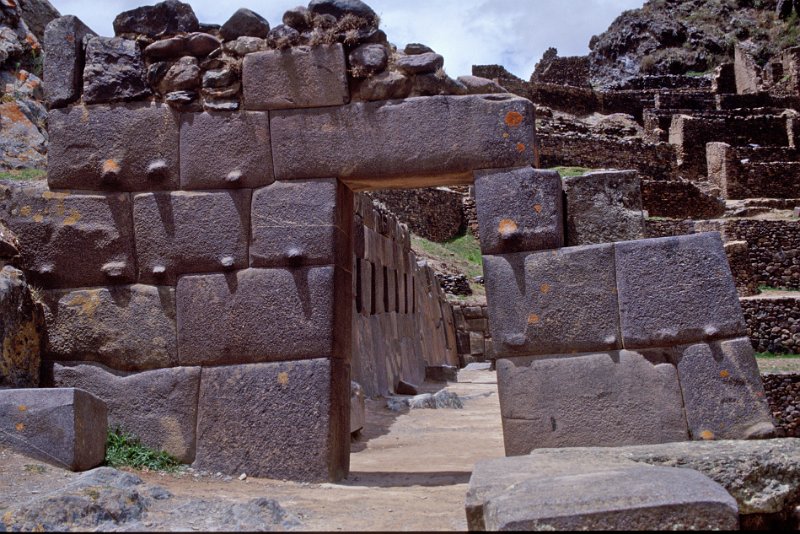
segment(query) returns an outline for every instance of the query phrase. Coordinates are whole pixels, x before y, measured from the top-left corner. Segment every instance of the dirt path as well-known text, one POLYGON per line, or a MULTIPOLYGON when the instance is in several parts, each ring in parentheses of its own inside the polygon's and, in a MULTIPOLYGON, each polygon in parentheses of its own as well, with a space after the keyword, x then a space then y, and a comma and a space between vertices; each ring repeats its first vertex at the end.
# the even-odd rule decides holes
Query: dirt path
MULTIPOLYGON (((350 479, 338 484, 305 484, 248 478, 242 482, 235 477, 199 476, 191 474, 136 473, 148 483, 167 488, 176 498, 155 503, 141 523, 148 529, 159 530, 183 529, 200 531, 210 526, 200 514, 185 519, 177 526, 169 516, 170 508, 183 499, 206 499, 242 502, 261 497, 273 499, 301 521, 298 529, 319 531, 398 530, 466 530, 464 500, 471 471, 477 460, 503 456, 503 444, 495 373, 487 371, 462 371, 458 382, 448 387, 462 398, 465 409, 415 410, 401 414, 388 411, 384 401, 368 401, 367 424, 362 436, 352 444, 350 479)), ((0 503, 30 498, 32 492, 45 492, 72 479, 75 475, 47 465, 43 472, 29 466, 38 462, 0 450, 0 503)), ((441 389, 441 385, 426 384, 423 391, 432 392, 441 389)))

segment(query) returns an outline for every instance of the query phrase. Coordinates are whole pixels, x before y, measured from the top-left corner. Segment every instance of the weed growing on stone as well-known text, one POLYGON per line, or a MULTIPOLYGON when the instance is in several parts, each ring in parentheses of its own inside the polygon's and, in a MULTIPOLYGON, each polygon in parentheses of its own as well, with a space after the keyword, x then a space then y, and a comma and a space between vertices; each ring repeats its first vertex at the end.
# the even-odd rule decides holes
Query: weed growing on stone
POLYGON ((558 171, 562 178, 568 177, 581 176, 587 173, 592 171, 594 169, 579 167, 560 166, 549 170, 558 171))
POLYGON ((143 470, 175 472, 180 466, 180 462, 165 451, 157 451, 149 448, 142 444, 138 438, 124 432, 120 428, 109 429, 107 437, 105 464, 113 468, 126 467, 143 470))

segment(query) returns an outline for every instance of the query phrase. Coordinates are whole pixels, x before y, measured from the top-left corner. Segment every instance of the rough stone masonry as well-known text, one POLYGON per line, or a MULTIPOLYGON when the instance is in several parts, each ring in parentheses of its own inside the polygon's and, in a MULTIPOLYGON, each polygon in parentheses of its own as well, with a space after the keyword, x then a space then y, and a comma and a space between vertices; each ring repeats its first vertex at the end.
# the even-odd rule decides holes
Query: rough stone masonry
MULTIPOLYGON (((53 386, 81 386, 109 399, 112 421, 127 397, 152 398, 150 417, 136 420, 139 430, 205 470, 302 480, 337 480, 348 474, 350 370, 353 341, 353 191, 475 182, 492 333, 498 358, 499 382, 507 453, 518 454, 542 445, 611 445, 769 435, 773 428, 744 330, 744 322, 718 234, 565 248, 561 185, 557 174, 535 170, 534 108, 529 100, 497 92, 491 84, 453 80, 442 73, 443 58, 422 46, 409 46, 401 53, 389 45, 371 8, 356 0, 313 0, 308 7, 290 10, 275 29, 241 11, 219 30, 199 24, 189 5, 171 0, 118 15, 113 38, 96 36, 74 17, 59 18, 47 27, 46 42, 77 43, 74 54, 47 57, 45 84, 51 97, 48 186, 9 187, 0 217, 18 235, 25 271, 44 291, 49 336, 45 350, 53 386)), ((384 291, 386 308, 398 309, 398 291, 384 291)))

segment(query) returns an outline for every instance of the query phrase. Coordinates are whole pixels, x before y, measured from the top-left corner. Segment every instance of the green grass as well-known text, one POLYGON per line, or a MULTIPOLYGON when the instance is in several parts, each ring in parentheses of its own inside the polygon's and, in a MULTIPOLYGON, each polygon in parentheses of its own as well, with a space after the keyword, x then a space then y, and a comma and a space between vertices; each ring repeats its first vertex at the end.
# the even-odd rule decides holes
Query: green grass
POLYGON ((469 233, 444 243, 436 243, 415 235, 412 238, 412 247, 438 259, 445 262, 453 263, 462 268, 464 272, 469 278, 473 278, 477 276, 482 276, 482 261, 479 243, 477 239, 469 233))
POLYGON ((786 288, 780 287, 775 287, 767 285, 759 285, 758 290, 762 292, 769 291, 795 292, 799 292, 798 291, 797 289, 786 288))
POLYGON ((167 452, 154 450, 142 445, 138 438, 124 432, 118 428, 108 430, 105 464, 114 468, 125 467, 142 470, 175 472, 181 463, 167 452))
POLYGON ((0 171, 0 179, 5 180, 28 181, 40 180, 45 179, 47 175, 46 171, 39 169, 22 169, 18 170, 0 171))
POLYGON ((767 359, 800 359, 800 354, 781 354, 769 352, 765 352, 761 353, 756 353, 756 358, 767 359))
POLYGON ((593 169, 580 167, 559 166, 548 170, 556 170, 563 177, 568 177, 581 176, 589 172, 593 171, 593 169))

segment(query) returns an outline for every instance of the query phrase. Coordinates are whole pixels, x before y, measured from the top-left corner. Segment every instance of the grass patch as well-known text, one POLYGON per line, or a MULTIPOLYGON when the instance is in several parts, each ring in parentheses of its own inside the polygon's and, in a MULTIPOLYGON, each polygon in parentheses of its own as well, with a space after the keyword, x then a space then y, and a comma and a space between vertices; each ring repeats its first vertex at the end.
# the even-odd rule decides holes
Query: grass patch
POLYGON ((469 278, 473 278, 477 276, 482 276, 482 259, 478 240, 468 232, 464 235, 444 243, 436 243, 415 235, 412 238, 412 247, 445 262, 453 263, 460 267, 469 278))
POLYGON ((181 465, 179 461, 165 451, 156 451, 143 445, 138 438, 124 432, 118 428, 108 430, 106 450, 105 464, 113 468, 126 467, 143 470, 174 472, 181 465))
POLYGON ((780 287, 775 287, 767 285, 759 285, 758 290, 762 292, 776 291, 787 292, 798 292, 797 289, 786 288, 780 287))
POLYGON ((760 353, 756 353, 756 357, 760 359, 800 359, 800 354, 783 354, 768 352, 764 352, 760 353))
POLYGON ((37 169, 21 169, 17 170, 0 171, 0 179, 6 180, 27 181, 42 180, 46 178, 47 174, 45 170, 37 169))
POLYGON ((589 168, 580 167, 558 166, 548 170, 554 170, 558 172, 563 177, 568 177, 581 176, 585 174, 594 170, 589 168))

